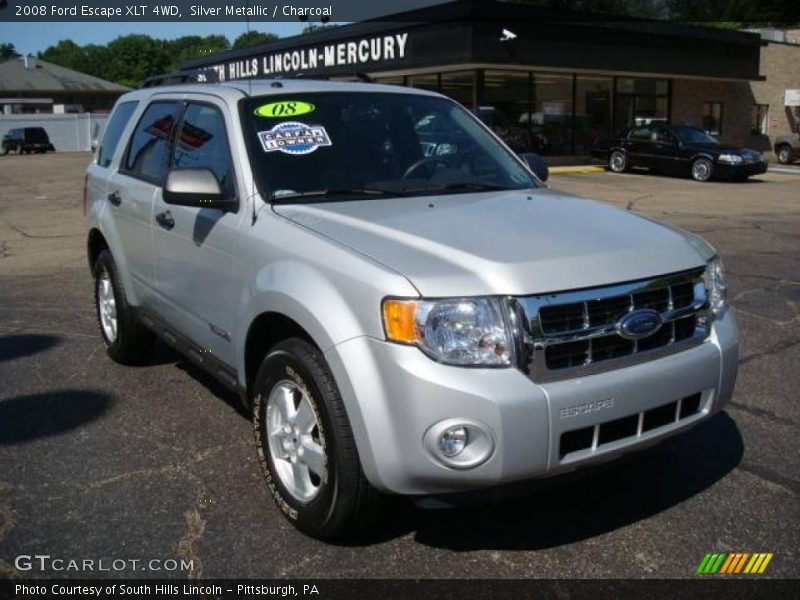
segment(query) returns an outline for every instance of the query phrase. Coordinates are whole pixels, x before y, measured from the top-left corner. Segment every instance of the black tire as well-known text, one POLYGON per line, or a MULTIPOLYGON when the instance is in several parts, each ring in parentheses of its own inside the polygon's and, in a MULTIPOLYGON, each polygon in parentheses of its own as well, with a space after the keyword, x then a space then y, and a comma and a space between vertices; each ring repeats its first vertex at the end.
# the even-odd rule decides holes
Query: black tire
POLYGON ((621 150, 613 150, 609 156, 608 164, 610 171, 617 173, 624 173, 628 168, 628 158, 626 153, 621 150))
POLYGON ((701 157, 693 160, 691 167, 691 176, 695 181, 704 182, 710 181, 712 179, 714 170, 713 162, 709 159, 705 157, 701 157))
POLYGON ((275 345, 261 363, 253 388, 253 422, 258 455, 270 493, 279 509, 294 526, 311 537, 324 540, 345 539, 356 535, 374 515, 374 509, 379 495, 366 479, 361 468, 360 460, 345 408, 332 374, 324 358, 317 348, 301 338, 290 338, 275 345), (318 490, 315 496, 304 502, 295 497, 284 484, 276 468, 276 460, 286 460, 272 456, 266 430, 268 400, 273 389, 287 382, 296 384, 311 402, 318 424, 317 436, 323 451, 325 470, 324 476, 317 479, 318 490))
POLYGON ((94 291, 95 307, 98 324, 108 355, 116 362, 129 365, 140 364, 148 358, 151 352, 155 338, 154 334, 138 321, 132 308, 128 303, 112 254, 107 250, 102 250, 94 264, 94 291), (106 333, 101 316, 100 293, 101 279, 104 273, 108 274, 113 292, 114 300, 116 307, 116 334, 113 339, 106 333))
POLYGON ((9 146, 4 146, 3 149, 3 153, 4 155, 8 155, 9 154, 11 149, 10 148, 9 146))
POLYGON ((793 154, 791 146, 787 144, 781 144, 776 150, 776 155, 779 163, 784 164, 790 164, 793 159, 793 154))

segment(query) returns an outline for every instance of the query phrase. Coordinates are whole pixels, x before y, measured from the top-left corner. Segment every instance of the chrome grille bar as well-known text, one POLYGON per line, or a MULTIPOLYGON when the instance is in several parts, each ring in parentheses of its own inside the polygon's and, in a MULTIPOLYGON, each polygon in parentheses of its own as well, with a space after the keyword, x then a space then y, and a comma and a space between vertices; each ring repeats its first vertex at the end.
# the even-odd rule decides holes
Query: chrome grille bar
POLYGON ((511 299, 511 308, 515 316, 514 321, 521 330, 517 332, 520 341, 517 353, 520 368, 537 382, 553 381, 621 368, 684 350, 700 343, 709 336, 710 327, 707 294, 703 278, 704 267, 655 278, 603 287, 511 299), (662 324, 659 330, 641 340, 628 340, 617 333, 617 323, 624 314, 642 308, 652 308, 659 312, 662 324))

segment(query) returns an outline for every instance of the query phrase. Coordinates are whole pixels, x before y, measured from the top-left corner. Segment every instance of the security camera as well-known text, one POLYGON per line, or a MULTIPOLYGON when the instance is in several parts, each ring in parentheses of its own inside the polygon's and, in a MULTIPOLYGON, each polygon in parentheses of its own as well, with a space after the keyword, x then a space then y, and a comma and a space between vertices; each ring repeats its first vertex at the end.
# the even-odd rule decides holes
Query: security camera
POLYGON ((513 32, 508 29, 503 28, 500 39, 501 43, 502 42, 513 40, 517 38, 519 36, 513 32))

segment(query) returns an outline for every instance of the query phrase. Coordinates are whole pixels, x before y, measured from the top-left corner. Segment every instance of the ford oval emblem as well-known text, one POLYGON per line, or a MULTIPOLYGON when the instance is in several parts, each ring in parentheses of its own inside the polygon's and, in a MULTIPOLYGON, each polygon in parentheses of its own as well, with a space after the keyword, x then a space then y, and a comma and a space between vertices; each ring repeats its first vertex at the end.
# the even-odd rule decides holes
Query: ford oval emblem
POLYGON ((650 309, 639 309, 626 314, 618 321, 616 326, 617 332, 621 337, 631 340, 638 340, 649 336, 658 331, 662 324, 661 316, 657 311, 650 309))

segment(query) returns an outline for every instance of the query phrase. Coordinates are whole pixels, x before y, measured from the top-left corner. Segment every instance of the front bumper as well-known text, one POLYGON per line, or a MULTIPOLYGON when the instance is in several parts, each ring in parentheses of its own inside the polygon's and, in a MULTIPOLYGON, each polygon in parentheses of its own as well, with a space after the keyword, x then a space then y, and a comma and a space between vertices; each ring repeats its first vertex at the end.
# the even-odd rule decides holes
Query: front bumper
POLYGON ((746 163, 737 165, 717 162, 715 166, 716 175, 721 178, 730 178, 750 176, 764 173, 768 170, 768 165, 766 161, 761 161, 756 163, 746 163))
POLYGON ((619 370, 538 385, 517 369, 460 368, 436 363, 415 348, 364 337, 348 340, 325 353, 345 402, 366 476, 378 489, 399 494, 435 494, 487 487, 520 480, 553 475, 611 459, 627 452, 651 445, 664 438, 687 429, 721 409, 732 395, 738 364, 738 329, 731 310, 714 323, 709 340, 689 350, 619 370), (433 424, 452 418, 469 420, 484 427, 493 438, 495 448, 487 460, 474 468, 458 469, 442 465, 426 447, 422 438, 433 424), (594 440, 590 448, 564 453, 561 435, 649 411, 700 393, 699 411, 680 420, 605 443, 594 440))

